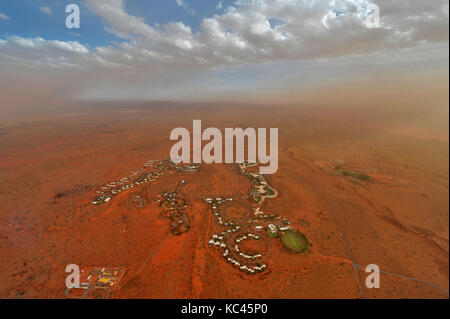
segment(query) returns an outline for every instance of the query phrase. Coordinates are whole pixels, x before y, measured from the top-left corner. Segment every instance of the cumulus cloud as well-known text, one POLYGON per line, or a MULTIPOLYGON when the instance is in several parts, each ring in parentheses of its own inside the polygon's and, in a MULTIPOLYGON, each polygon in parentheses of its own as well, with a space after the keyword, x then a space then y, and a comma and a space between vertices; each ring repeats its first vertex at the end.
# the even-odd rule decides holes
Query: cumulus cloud
POLYGON ((40 37, 34 38, 25 38, 17 36, 12 36, 5 39, 0 39, 0 58, 7 60, 11 63, 16 63, 24 67, 38 68, 39 67, 60 67, 79 67, 87 65, 88 61, 91 66, 93 61, 98 61, 97 57, 89 52, 89 49, 83 45, 75 41, 46 40, 40 37))
MULTIPOLYGON (((378 51, 406 47, 412 47, 425 42, 440 42, 448 40, 448 2, 441 0, 424 3, 418 0, 400 0, 393 3, 389 1, 381 3, 381 26, 377 29, 370 29, 366 27, 367 8, 370 2, 363 0, 317 1, 303 0, 241 0, 226 8, 223 14, 204 19, 198 32, 194 34, 189 27, 180 22, 173 22, 156 29, 147 24, 141 19, 127 14, 122 0, 87 0, 90 8, 108 23, 107 30, 127 40, 131 39, 128 45, 110 55, 117 59, 125 51, 136 60, 149 59, 159 63, 161 59, 181 65, 221 66, 321 58, 372 53, 378 51)), ((108 54, 116 51, 110 48, 108 54)))
MULTIPOLYGON (((220 68, 309 60, 318 61, 333 58, 339 59, 367 55, 376 55, 388 60, 390 50, 413 50, 421 46, 448 45, 448 2, 444 0, 425 1, 415 0, 377 1, 381 12, 380 28, 367 28, 366 20, 371 2, 366 0, 238 0, 228 7, 223 6, 221 13, 203 19, 198 31, 194 32, 185 24, 175 21, 162 25, 153 26, 140 17, 128 14, 123 0, 86 0, 87 7, 104 21, 106 31, 121 38, 122 42, 107 46, 87 47, 76 41, 66 42, 36 38, 8 37, 0 41, 0 65, 15 63, 25 66, 59 68, 76 68, 89 70, 113 68, 121 68, 120 74, 126 74, 134 79, 141 79, 150 71, 158 72, 176 70, 180 74, 181 70, 214 70, 220 68)), ((190 7, 187 1, 177 0, 177 4, 185 8, 190 7)))
POLYGON ((43 7, 38 8, 44 13, 48 15, 52 15, 53 12, 52 12, 51 8, 47 6, 43 6, 43 7))
POLYGON ((9 16, 8 16, 5 14, 0 12, 0 20, 6 20, 6 21, 10 20, 9 16))
MULTIPOLYGON (((103 19, 106 25, 105 30, 123 39, 119 45, 92 48, 90 53, 96 60, 118 65, 140 65, 166 67, 207 67, 236 66, 246 64, 256 64, 294 60, 306 60, 367 54, 399 48, 411 48, 424 43, 440 43, 448 41, 448 2, 441 0, 426 2, 418 0, 404 0, 380 2, 381 14, 381 24, 379 29, 366 28, 367 6, 371 3, 365 0, 314 1, 306 0, 239 0, 232 6, 225 8, 224 12, 204 19, 198 32, 193 33, 190 27, 180 22, 172 22, 162 26, 152 27, 141 18, 126 13, 124 0, 87 0, 88 7, 103 19)), ((178 0, 180 5, 187 5, 185 1, 178 0)), ((42 38, 29 41, 43 42, 42 38)), ((85 54, 86 47, 80 54, 85 54)), ((54 45, 50 41, 49 48, 54 45)), ((13 46, 18 44, 13 41, 13 46)))

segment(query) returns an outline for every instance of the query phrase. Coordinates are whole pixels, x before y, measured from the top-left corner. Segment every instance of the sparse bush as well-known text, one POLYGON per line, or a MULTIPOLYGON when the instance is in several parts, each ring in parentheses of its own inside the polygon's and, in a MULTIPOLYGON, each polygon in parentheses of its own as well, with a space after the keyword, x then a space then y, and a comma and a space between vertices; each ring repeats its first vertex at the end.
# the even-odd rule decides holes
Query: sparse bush
POLYGON ((349 176, 354 178, 357 179, 365 181, 369 181, 371 178, 370 176, 363 173, 359 172, 355 170, 346 170, 341 173, 345 176, 349 176))

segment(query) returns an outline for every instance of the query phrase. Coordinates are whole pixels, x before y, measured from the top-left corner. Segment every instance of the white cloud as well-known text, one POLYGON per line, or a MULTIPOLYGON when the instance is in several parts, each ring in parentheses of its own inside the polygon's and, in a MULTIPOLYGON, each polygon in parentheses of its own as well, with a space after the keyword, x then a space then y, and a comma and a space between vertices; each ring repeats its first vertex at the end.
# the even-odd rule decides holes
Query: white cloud
MULTIPOLYGON (((92 48, 90 53, 96 60, 117 65, 137 66, 150 69, 156 67, 163 68, 236 66, 246 64, 258 64, 298 60, 307 60, 360 55, 386 51, 398 48, 411 48, 427 43, 448 43, 448 3, 443 0, 423 3, 419 0, 401 0, 381 4, 382 27, 378 29, 365 28, 365 8, 369 2, 365 0, 312 1, 308 0, 240 0, 225 9, 223 13, 204 19, 198 32, 193 33, 190 27, 180 22, 172 22, 162 26, 152 27, 141 18, 126 13, 124 0, 87 0, 88 7, 106 22, 105 30, 125 39, 123 43, 113 46, 92 48)), ((49 47, 64 47, 71 52, 88 53, 89 49, 83 46, 78 47, 64 42, 49 41, 49 47)), ((9 41, 20 47, 37 44, 40 40, 23 38, 9 41)), ((178 0, 179 5, 187 5, 184 1, 178 0)))
POLYGON ((1 41, 2 49, 0 52, 0 61, 3 61, 3 66, 0 62, 0 68, 11 67, 16 64, 17 69, 22 69, 27 67, 44 69, 49 67, 52 68, 56 67, 61 68, 67 67, 88 68, 99 64, 97 57, 91 53, 87 47, 75 41, 69 41, 47 40, 40 37, 34 38, 25 38, 17 36, 11 36, 1 41))
POLYGON ((52 49, 58 49, 70 52, 73 52, 85 54, 89 53, 89 51, 86 47, 79 43, 74 41, 70 41, 46 40, 40 37, 36 38, 25 38, 17 36, 13 36, 8 38, 7 37, 7 42, 13 45, 20 47, 41 49, 45 50, 52 49))
MULTIPOLYGON (((1 43, 0 66, 17 64, 23 66, 62 68, 76 68, 90 70, 102 70, 120 68, 120 73, 137 80, 145 78, 151 73, 165 72, 175 77, 185 70, 216 70, 220 68, 247 65, 262 65, 290 61, 313 60, 319 61, 334 58, 350 60, 357 56, 366 55, 377 56, 377 62, 389 58, 389 51, 406 49, 412 51, 423 46, 448 45, 448 2, 444 0, 427 1, 415 0, 377 1, 381 9, 381 29, 369 29, 365 27, 365 8, 369 2, 365 0, 346 0, 324 1, 302 0, 237 0, 234 5, 223 8, 223 12, 204 19, 198 31, 194 33, 190 27, 179 21, 153 27, 141 18, 127 13, 123 0, 86 0, 86 4, 91 11, 102 18, 105 24, 105 30, 123 39, 121 43, 107 46, 90 48, 75 41, 64 42, 39 38, 8 37, 1 43)), ((166 79, 164 85, 177 82, 166 79)), ((152 81, 160 81, 155 76, 152 81)), ((188 3, 180 0, 180 4, 188 3)))
POLYGON ((53 12, 52 12, 51 8, 47 6, 43 6, 43 7, 38 8, 44 13, 48 15, 52 15, 53 12))
POLYGON ((178 6, 183 8, 187 13, 193 16, 196 12, 195 11, 191 6, 190 3, 184 0, 176 0, 176 2, 178 6))
POLYGON ((144 22, 142 18, 129 15, 125 10, 125 8, 123 0, 86 0, 89 7, 93 12, 101 17, 110 25, 106 27, 107 31, 123 38, 128 38, 132 36, 138 36, 153 37, 157 36, 157 32, 151 27, 144 22))
POLYGON ((6 20, 7 21, 11 19, 5 14, 0 12, 0 20, 6 20))
MULTIPOLYGON (((448 40, 448 2, 441 0, 424 3, 418 0, 399 0, 394 3, 388 2, 380 4, 382 17, 382 27, 378 29, 369 29, 365 26, 366 8, 370 2, 363 0, 316 1, 304 0, 241 0, 226 8, 223 14, 204 19, 198 32, 194 34, 190 28, 179 22, 154 28, 144 22, 141 18, 129 15, 126 11, 122 0, 87 0, 88 6, 108 23, 107 30, 129 41, 131 47, 126 47, 126 54, 139 61, 149 58, 149 64, 162 62, 151 60, 156 57, 173 62, 176 66, 186 65, 190 66, 198 64, 216 66, 274 62, 289 60, 316 59, 341 56, 364 54, 404 47, 413 47, 425 42, 440 42, 448 40), (421 23, 413 22, 409 19, 419 15, 421 23)), ((110 56, 119 59, 122 52, 116 52, 110 56)), ((186 6, 188 2, 177 0, 178 5, 186 6)), ((111 53, 116 50, 112 49, 107 52, 111 53)))

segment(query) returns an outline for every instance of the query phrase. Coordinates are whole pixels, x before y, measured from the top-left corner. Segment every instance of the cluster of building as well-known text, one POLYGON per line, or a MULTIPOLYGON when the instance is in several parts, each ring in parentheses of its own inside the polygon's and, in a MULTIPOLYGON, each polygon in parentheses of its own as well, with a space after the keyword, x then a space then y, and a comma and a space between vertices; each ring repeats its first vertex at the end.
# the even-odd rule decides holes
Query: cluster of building
POLYGON ((245 240, 252 238, 256 240, 260 240, 260 236, 252 234, 253 233, 249 233, 247 234, 242 236, 235 239, 235 243, 236 243, 234 247, 235 249, 239 254, 241 256, 244 258, 252 260, 263 257, 261 256, 263 255, 259 253, 251 255, 241 252, 238 243, 239 243, 245 240))
POLYGON ((163 158, 154 164, 154 168, 165 171, 166 170, 170 170, 174 168, 176 164, 169 158, 163 158))
POLYGON ((190 229, 190 222, 189 217, 185 210, 188 207, 185 199, 177 198, 177 192, 173 192, 169 193, 162 193, 162 199, 160 202, 161 207, 162 207, 168 211, 169 218, 172 220, 171 225, 171 232, 175 235, 180 235, 186 232, 190 229))
POLYGON ((253 209, 253 213, 245 224, 240 225, 235 221, 226 219, 222 214, 227 204, 234 200, 231 198, 206 198, 205 202, 209 204, 212 210, 213 215, 217 223, 226 229, 220 233, 212 235, 208 244, 216 247, 221 250, 221 254, 224 259, 234 267, 242 271, 251 274, 261 273, 267 269, 267 264, 263 262, 263 253, 258 253, 250 254, 242 250, 240 245, 243 241, 251 239, 256 240, 260 240, 262 236, 243 229, 252 230, 266 234, 271 237, 276 237, 283 232, 290 229, 288 218, 283 218, 276 214, 268 214, 263 212, 260 207, 265 198, 273 198, 277 196, 277 191, 270 186, 263 175, 253 172, 248 172, 246 168, 257 166, 259 163, 251 162, 246 162, 239 165, 240 173, 249 178, 253 184, 250 194, 257 206, 253 209))
POLYGON ((277 191, 268 184, 264 176, 258 173, 254 172, 248 172, 247 169, 249 167, 253 167, 258 165, 258 163, 252 162, 244 162, 239 165, 240 170, 241 174, 247 177, 252 181, 253 187, 250 193, 251 197, 256 204, 260 204, 267 198, 274 198, 278 195, 277 191))
MULTIPOLYGON (((223 214, 225 207, 234 200, 230 197, 205 198, 205 202, 209 204, 216 222, 221 227, 225 227, 222 232, 212 235, 208 244, 216 247, 220 250, 224 259, 234 267, 249 274, 256 274, 266 270, 268 265, 263 262, 263 254, 259 252, 251 254, 242 250, 240 245, 246 240, 261 240, 261 235, 251 233, 254 231, 269 235, 271 237, 277 237, 280 233, 289 229, 289 220, 274 214, 267 214, 261 211, 260 207, 265 198, 273 198, 277 196, 277 191, 268 184, 264 176, 255 172, 249 172, 246 168, 257 166, 257 162, 246 162, 239 165, 240 173, 249 178, 253 184, 249 194, 256 205, 245 224, 226 218, 223 214)), ((111 182, 97 190, 98 196, 94 199, 93 204, 98 205, 109 201, 114 195, 131 188, 154 181, 169 170, 175 170, 182 173, 189 172, 197 172, 200 168, 200 164, 175 163, 169 157, 158 161, 152 160, 145 163, 143 167, 117 182, 111 182)), ((187 203, 185 199, 179 198, 175 191, 161 194, 159 201, 161 206, 167 211, 167 215, 171 220, 171 232, 175 235, 180 235, 190 230, 190 220, 186 211, 187 203)), ((132 203, 137 207, 143 207, 147 204, 144 199, 137 195, 132 198, 132 203)))
POLYGON ((104 299, 108 299, 110 295, 111 290, 117 287, 125 273, 126 269, 122 267, 114 267, 110 268, 102 267, 88 267, 81 269, 80 280, 80 288, 66 288, 65 293, 66 296, 73 299, 87 299, 95 296, 92 296, 94 292, 98 293, 100 291, 104 299))
POLYGON ((224 208, 223 206, 232 201, 233 201, 233 198, 219 198, 206 198, 204 201, 210 205, 217 223, 226 228, 225 230, 220 233, 212 235, 208 243, 208 244, 216 247, 222 251, 222 256, 226 261, 239 270, 251 274, 255 274, 264 271, 268 265, 257 261, 262 258, 262 253, 248 254, 242 251, 239 246, 242 241, 249 239, 259 240, 261 236, 250 233, 245 233, 241 230, 241 226, 236 222, 225 219, 221 214, 224 208))
POLYGON ((129 177, 125 177, 115 182, 111 182, 105 185, 100 187, 95 193, 100 194, 94 198, 92 204, 99 205, 108 202, 116 195, 122 192, 140 185, 146 184, 157 180, 160 176, 164 174, 163 172, 151 172, 139 174, 142 170, 141 169, 132 173, 129 177))
MULTIPOLYGON (((96 280, 96 285, 101 286, 109 286, 111 287, 115 285, 117 276, 120 271, 118 268, 112 269, 113 270, 108 270, 104 267, 103 267, 100 273, 100 274, 96 280)), ((89 280, 89 276, 87 279, 89 280)))
MULTIPOLYGON (((155 181, 167 171, 171 170, 175 170, 181 173, 192 172, 197 172, 201 166, 200 164, 193 164, 175 163, 169 157, 159 160, 149 160, 139 169, 131 173, 130 176, 122 178, 118 181, 109 183, 96 190, 97 195, 91 204, 98 205, 111 201, 110 200, 116 195, 124 191, 150 183, 155 181)), ((168 215, 171 219, 172 233, 178 235, 188 231, 190 227, 189 217, 185 210, 187 207, 185 199, 178 199, 176 191, 171 193, 163 193, 160 200, 161 206, 169 211, 168 215)), ((129 202, 133 207, 142 208, 148 204, 146 200, 138 195, 130 197, 129 202)))
POLYGON ((271 220, 276 219, 280 219, 280 216, 275 214, 265 214, 265 213, 261 211, 259 207, 256 207, 254 210, 254 216, 259 219, 271 220))
POLYGON ((227 233, 239 231, 240 227, 241 226, 237 226, 233 221, 230 221, 226 219, 220 215, 219 206, 224 204, 227 202, 229 202, 233 201, 233 198, 222 198, 218 197, 214 199, 212 198, 206 198, 205 201, 206 202, 210 204, 213 212, 213 216, 216 218, 216 222, 220 225, 228 227, 229 226, 234 227, 233 229, 229 229, 227 233))
POLYGON ((254 274, 262 272, 267 268, 267 265, 265 264, 257 264, 253 266, 248 266, 245 264, 240 264, 242 263, 230 257, 228 257, 227 260, 228 262, 240 270, 244 272, 246 272, 250 274, 254 274))
POLYGON ((154 168, 165 171, 165 170, 169 170, 174 169, 179 172, 196 172, 201 168, 201 164, 199 163, 191 163, 173 162, 170 157, 161 160, 154 164, 154 168))
POLYGON ((197 172, 200 168, 200 164, 179 164, 175 163, 169 158, 165 158, 159 161, 153 160, 149 160, 140 168, 130 174, 130 176, 122 178, 118 181, 111 182, 102 186, 96 190, 97 195, 92 202, 93 205, 100 205, 108 202, 116 195, 129 189, 155 181, 162 175, 164 175, 164 171, 174 169, 180 172, 197 172), (160 171, 155 171, 147 172, 152 168, 160 171))
POLYGON ((255 218, 257 219, 253 221, 256 223, 255 229, 259 231, 265 229, 269 235, 277 235, 282 232, 290 229, 290 221, 286 218, 282 218, 278 215, 274 214, 266 214, 261 211, 259 207, 253 209, 255 218))
POLYGON ((175 164, 175 169, 180 172, 184 173, 185 172, 196 172, 200 169, 201 165, 202 164, 175 164))

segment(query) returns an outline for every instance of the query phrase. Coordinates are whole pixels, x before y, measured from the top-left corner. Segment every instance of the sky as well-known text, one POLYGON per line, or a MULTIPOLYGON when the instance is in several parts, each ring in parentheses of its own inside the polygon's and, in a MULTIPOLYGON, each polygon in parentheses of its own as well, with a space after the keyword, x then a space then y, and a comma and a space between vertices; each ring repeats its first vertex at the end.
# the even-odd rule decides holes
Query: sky
POLYGON ((272 93, 278 97, 288 91, 290 97, 296 92, 303 92, 351 78, 357 79, 370 77, 382 79, 389 75, 415 76, 430 80, 422 74, 448 74, 448 46, 449 6, 447 0, 381 0, 372 2, 364 0, 154 0, 1 0, 0 5, 0 98, 13 108, 22 107, 48 99, 101 100, 234 100, 238 98, 253 99, 272 93), (68 29, 65 24, 67 14, 64 9, 71 2, 80 6, 80 29, 68 29), (372 4, 377 4, 381 23, 375 27, 368 27, 367 18, 375 13, 372 4))

